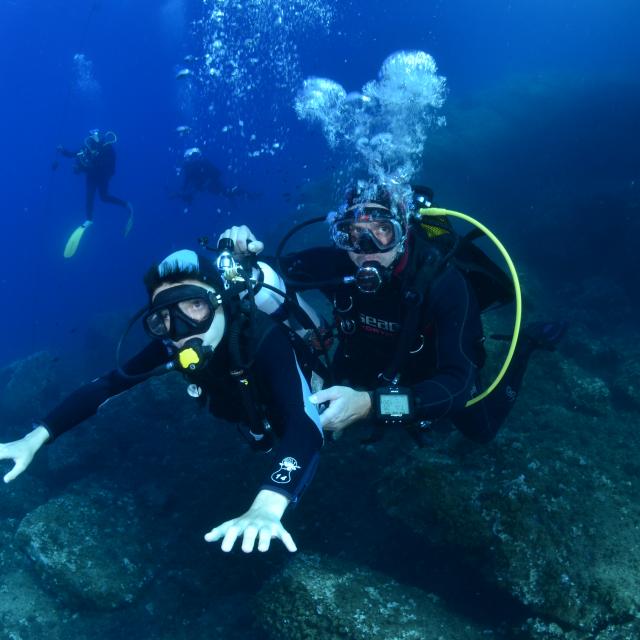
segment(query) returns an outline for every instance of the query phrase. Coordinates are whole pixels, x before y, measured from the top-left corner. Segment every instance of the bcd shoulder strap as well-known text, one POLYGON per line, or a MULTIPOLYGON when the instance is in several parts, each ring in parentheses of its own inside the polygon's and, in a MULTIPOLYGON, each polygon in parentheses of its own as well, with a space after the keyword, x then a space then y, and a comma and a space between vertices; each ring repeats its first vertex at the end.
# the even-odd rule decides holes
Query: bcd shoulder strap
POLYGON ((418 331, 418 327, 424 302, 427 298, 429 290, 434 280, 446 264, 442 252, 432 244, 424 243, 425 246, 418 248, 418 242, 414 247, 417 255, 414 259, 419 265, 415 276, 402 291, 402 302, 405 309, 402 329, 397 344, 395 355, 390 365, 382 374, 382 378, 389 383, 396 382, 403 369, 418 331))

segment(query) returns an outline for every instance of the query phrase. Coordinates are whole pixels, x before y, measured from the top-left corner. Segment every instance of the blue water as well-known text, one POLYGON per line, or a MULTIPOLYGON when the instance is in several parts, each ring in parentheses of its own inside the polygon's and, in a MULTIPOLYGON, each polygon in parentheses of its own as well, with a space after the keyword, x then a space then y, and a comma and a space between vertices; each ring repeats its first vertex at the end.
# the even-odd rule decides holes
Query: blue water
MULTIPOLYGON (((242 163, 227 180, 263 194, 256 201, 234 202, 205 197, 185 216, 178 202, 169 200, 166 192, 178 184, 175 171, 186 143, 177 136, 174 128, 190 119, 175 75, 185 54, 202 55, 201 33, 191 24, 204 13, 198 1, 136 2, 6 1, 0 4, 0 57, 2 61, 0 119, 4 147, 2 175, 3 200, 1 245, 5 267, 0 290, 5 309, 0 363, 45 347, 71 348, 79 333, 98 313, 133 309, 142 298, 140 275, 153 260, 179 246, 191 245, 197 236, 216 233, 232 222, 252 222, 263 234, 285 226, 297 214, 289 196, 302 181, 317 182, 325 179, 332 163, 320 133, 297 121, 293 110, 280 109, 278 131, 289 128, 284 152, 242 163), (96 226, 72 261, 61 258, 66 237, 82 219, 83 183, 64 159, 55 173, 51 169, 57 143, 75 147, 93 126, 117 131, 119 162, 110 191, 132 201, 136 210, 135 230, 126 241, 122 238, 123 212, 97 202, 96 226), (72 56, 82 52, 92 64, 99 91, 89 96, 78 89, 72 56)), ((527 101, 517 101, 517 113, 497 139, 478 122, 472 153, 456 153, 452 164, 425 153, 426 177, 443 197, 440 202, 510 219, 523 215, 522 199, 583 195, 588 202, 595 191, 621 191, 638 179, 637 133, 633 108, 638 102, 640 47, 634 31, 640 20, 640 6, 631 0, 563 2, 533 0, 476 2, 461 0, 442 2, 336 2, 329 30, 306 28, 289 32, 290 46, 297 49, 301 76, 328 76, 353 91, 375 77, 383 59, 398 49, 421 49, 433 55, 448 83, 449 95, 442 113, 461 103, 508 111, 514 84, 552 83, 544 98, 527 109, 527 101)), ((224 166, 234 154, 233 146, 216 158, 226 114, 220 109, 206 122, 210 156, 224 166)), ((263 94, 245 104, 244 120, 260 122, 260 134, 269 139, 269 117, 257 117, 272 96, 263 94)), ((449 118, 448 132, 455 140, 458 125, 469 133, 469 124, 449 118)), ((285 91, 273 98, 287 104, 285 91)))
MULTIPOLYGON (((422 50, 432 55, 446 81, 445 126, 429 132, 414 180, 434 187, 437 205, 473 214, 492 228, 508 246, 525 285, 525 314, 552 313, 558 300, 579 307, 591 335, 606 337, 610 318, 626 320, 637 332, 637 239, 640 232, 640 39, 640 4, 635 0, 395 0, 308 0, 304 17, 287 11, 296 2, 245 2, 246 7, 263 7, 264 24, 251 23, 245 11, 227 13, 223 40, 229 47, 223 68, 204 61, 213 41, 209 12, 222 2, 194 0, 1 0, 0 5, 0 130, 2 137, 0 240, 4 269, 0 277, 1 322, 0 367, 45 348, 64 371, 81 362, 59 385, 66 389, 112 365, 119 325, 146 301, 141 277, 151 264, 178 248, 195 248, 198 236, 214 238, 229 225, 246 223, 273 248, 292 223, 336 208, 339 182, 362 176, 335 176, 345 158, 331 151, 319 127, 297 118, 293 101, 305 78, 319 75, 356 92, 376 77, 384 60, 396 51, 422 50), (116 131, 118 161, 110 192, 133 202, 136 224, 125 239, 123 210, 95 201, 94 221, 74 257, 65 261, 62 250, 71 231, 84 219, 84 178, 73 174, 72 161, 56 156, 56 145, 77 148, 92 127, 116 131), (197 145, 220 168, 224 185, 252 193, 250 197, 199 194, 190 208, 168 196, 181 185, 177 173, 185 149, 197 145), (238 83, 206 80, 207 69, 230 79, 234 44, 246 73, 238 83), (177 72, 189 67, 198 77, 178 80, 177 72), (179 136, 177 126, 191 126, 190 135, 179 136)), ((251 592, 282 558, 282 549, 259 559, 200 552, 201 534, 239 502, 233 491, 254 495, 248 487, 226 486, 213 498, 209 459, 191 477, 192 432, 180 433, 175 457, 165 453, 175 446, 166 407, 146 407, 141 421, 113 420, 114 452, 96 446, 84 463, 74 463, 74 452, 57 454, 72 466, 69 478, 53 469, 33 468, 53 486, 105 468, 130 488, 139 485, 151 504, 158 468, 170 487, 186 485, 187 499, 164 496, 162 527, 180 517, 175 546, 160 568, 210 562, 211 570, 184 591, 184 618, 197 620, 205 608, 222 621, 231 609, 249 629, 245 590, 251 592), (192 507, 190 492, 219 507, 220 514, 192 507), (140 438, 140 431, 158 427, 161 438, 140 438), (244 581, 250 561, 257 575, 244 581), (189 535, 198 541, 180 548, 189 535)), ((527 617, 503 594, 485 593, 485 580, 412 534, 400 533, 380 515, 376 485, 359 486, 347 461, 340 460, 333 483, 362 493, 360 503, 351 506, 317 482, 292 517, 304 543, 325 553, 345 556, 447 597, 460 610, 487 621, 527 617), (369 531, 361 550, 362 523, 372 514, 386 523, 369 531), (332 517, 338 503, 338 534, 327 536, 324 517, 332 517), (402 552, 386 553, 400 543, 402 552)), ((149 600, 171 600, 184 583, 166 584, 159 580, 149 600)), ((28 426, 4 423, 0 443, 28 426)), ((601 351, 603 371, 618 355, 601 351)), ((381 459, 353 450, 357 462, 381 459)), ((226 449, 215 440, 215 452, 227 460, 226 449)), ((127 610, 121 624, 131 632, 127 610)), ((169 618, 181 607, 171 602, 169 618)))

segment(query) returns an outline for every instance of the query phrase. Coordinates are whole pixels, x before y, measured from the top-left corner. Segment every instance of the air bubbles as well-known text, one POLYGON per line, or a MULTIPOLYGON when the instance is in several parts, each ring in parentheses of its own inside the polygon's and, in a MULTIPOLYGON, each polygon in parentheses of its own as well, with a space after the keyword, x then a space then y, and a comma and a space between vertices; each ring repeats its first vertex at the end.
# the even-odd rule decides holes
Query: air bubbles
POLYGON ((76 53, 73 57, 73 65, 76 89, 87 97, 92 98, 98 97, 101 91, 101 86, 95 78, 92 61, 82 53, 76 53))
MULTIPOLYGON (((203 0, 203 19, 196 22, 197 35, 202 38, 202 51, 196 58, 196 66, 190 66, 197 82, 185 83, 198 92, 194 97, 204 102, 216 102, 221 111, 224 105, 225 116, 234 121, 244 121, 240 127, 225 130, 224 134, 234 136, 234 142, 241 148, 251 143, 247 156, 254 157, 282 149, 281 139, 286 132, 284 123, 295 93, 302 80, 299 57, 295 45, 297 40, 312 38, 320 31, 328 32, 336 4, 335 0, 203 0)), ((223 123, 216 123, 213 128, 219 130, 223 123)))
POLYGON ((304 81, 295 101, 295 109, 299 118, 320 125, 329 146, 341 150, 343 157, 338 172, 349 180, 364 172, 384 182, 407 182, 420 167, 428 131, 445 124, 445 118, 434 113, 444 104, 446 93, 446 79, 438 74, 434 58, 423 51, 400 51, 391 55, 383 62, 377 79, 367 82, 360 92, 347 92, 341 85, 331 79, 310 77, 304 81))

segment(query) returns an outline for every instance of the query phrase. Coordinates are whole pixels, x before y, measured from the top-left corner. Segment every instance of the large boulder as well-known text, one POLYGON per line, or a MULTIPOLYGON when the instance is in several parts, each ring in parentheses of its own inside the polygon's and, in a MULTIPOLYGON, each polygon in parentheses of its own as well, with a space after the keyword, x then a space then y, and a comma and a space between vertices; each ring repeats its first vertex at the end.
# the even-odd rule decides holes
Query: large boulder
POLYGON ((269 639, 309 640, 474 640, 483 637, 481 630, 456 616, 435 596, 412 587, 405 586, 371 570, 319 555, 300 554, 264 586, 257 599, 256 620, 269 639))
POLYGON ((17 539, 33 561, 35 570, 45 584, 69 605, 80 603, 99 609, 114 609, 134 602, 152 577, 153 558, 140 519, 139 509, 131 496, 113 494, 107 490, 86 485, 79 494, 69 493, 53 499, 28 514, 22 521, 17 532, 17 539))
MULTIPOLYGON (((46 351, 40 351, 22 359, 13 362, 0 369, 0 416, 4 422, 13 422, 21 424, 20 428, 23 432, 25 427, 23 423, 30 423, 31 419, 39 418, 59 398, 61 387, 59 377, 60 363, 59 358, 46 351)), ((5 435, 2 440, 7 440, 5 435)))
POLYGON ((433 435, 431 445, 406 459, 402 474, 390 469, 380 487, 380 496, 389 513, 402 519, 416 534, 456 547, 471 563, 483 562, 486 579, 512 593, 544 623, 578 633, 575 638, 592 637, 606 627, 640 623, 640 545, 638 539, 640 477, 636 456, 638 446, 637 413, 613 412, 608 393, 599 393, 605 384, 601 378, 597 383, 576 362, 553 362, 555 356, 544 354, 528 374, 526 391, 496 441, 484 448, 465 441, 457 434, 433 435), (580 396, 570 390, 580 383, 580 396))
POLYGON ((527 621, 515 635, 516 638, 524 640, 637 640, 640 636, 640 621, 622 621, 617 624, 611 624, 592 633, 580 630, 565 630, 555 622, 548 622, 533 618, 527 621))
POLYGON ((613 400, 621 409, 625 409, 631 411, 640 412, 640 351, 636 350, 629 352, 618 368, 617 373, 611 385, 611 391, 613 400))
MULTIPOLYGON (((28 472, 21 475, 16 479, 9 483, 0 485, 0 521, 4 518, 13 518, 22 519, 27 513, 45 502, 50 497, 51 493, 45 482, 28 472)), ((5 468, 1 469, 4 474, 13 466, 13 461, 9 461, 5 468)))
POLYGON ((66 634, 67 624, 73 616, 73 612, 59 610, 55 598, 42 591, 34 578, 27 572, 19 570, 8 573, 3 573, 0 589, 0 627, 2 631, 2 637, 8 640, 62 640, 71 636, 66 634))

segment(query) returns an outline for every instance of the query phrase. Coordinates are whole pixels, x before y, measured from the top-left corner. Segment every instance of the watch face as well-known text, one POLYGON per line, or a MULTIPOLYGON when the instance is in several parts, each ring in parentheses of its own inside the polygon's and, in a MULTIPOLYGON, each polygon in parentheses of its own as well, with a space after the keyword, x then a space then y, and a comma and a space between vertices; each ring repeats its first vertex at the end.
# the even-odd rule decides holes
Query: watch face
POLYGON ((380 415, 401 416, 408 415, 410 412, 408 395, 404 394, 379 394, 380 415))

